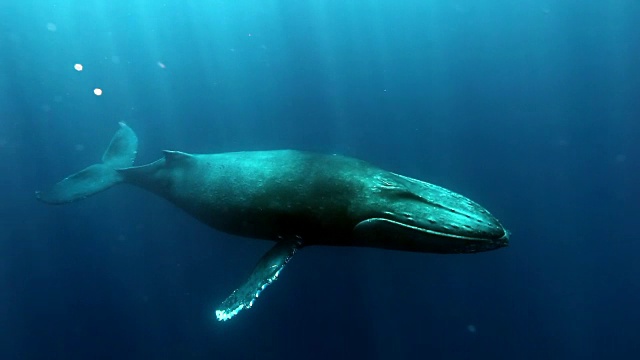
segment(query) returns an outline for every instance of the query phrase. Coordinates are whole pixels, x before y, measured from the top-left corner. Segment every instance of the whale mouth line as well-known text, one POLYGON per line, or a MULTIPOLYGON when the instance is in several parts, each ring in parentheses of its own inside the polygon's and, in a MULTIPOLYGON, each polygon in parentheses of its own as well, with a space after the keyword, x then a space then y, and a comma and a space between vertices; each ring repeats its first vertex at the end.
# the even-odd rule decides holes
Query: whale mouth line
POLYGON ((506 242, 508 239, 508 232, 504 231, 504 235, 498 238, 494 237, 474 237, 438 231, 415 226, 392 220, 384 218, 379 218, 379 219, 402 227, 422 232, 431 235, 438 236, 444 238, 449 238, 472 241, 493 242, 499 242, 501 241, 506 242))

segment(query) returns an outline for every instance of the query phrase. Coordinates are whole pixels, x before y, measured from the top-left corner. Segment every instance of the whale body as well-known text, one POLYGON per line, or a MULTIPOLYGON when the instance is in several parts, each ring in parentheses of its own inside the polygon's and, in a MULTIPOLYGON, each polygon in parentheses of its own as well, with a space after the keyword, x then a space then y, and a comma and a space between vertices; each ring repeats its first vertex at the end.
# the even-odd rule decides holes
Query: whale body
POLYGON ((358 246, 431 253, 472 253, 497 249, 508 245, 509 233, 487 210, 464 196, 435 185, 380 169, 366 162, 348 157, 289 150, 235 152, 216 154, 192 154, 176 151, 164 151, 164 157, 148 165, 132 167, 137 151, 138 140, 133 130, 121 122, 120 126, 103 156, 102 161, 64 179, 45 192, 36 192, 36 197, 45 203, 62 204, 76 201, 105 190, 119 183, 128 183, 157 194, 213 228, 231 234, 274 241, 275 245, 260 259, 248 279, 226 299, 216 311, 218 320, 228 320, 244 308, 250 308, 262 290, 276 279, 284 266, 301 247, 313 245, 358 246))

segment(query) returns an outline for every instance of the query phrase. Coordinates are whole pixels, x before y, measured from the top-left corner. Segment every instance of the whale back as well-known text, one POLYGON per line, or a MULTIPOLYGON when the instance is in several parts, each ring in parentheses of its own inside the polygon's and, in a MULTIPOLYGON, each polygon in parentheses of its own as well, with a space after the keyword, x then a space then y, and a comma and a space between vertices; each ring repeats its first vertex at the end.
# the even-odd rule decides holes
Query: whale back
POLYGON ((351 204, 364 192, 361 172, 379 171, 365 162, 347 157, 317 154, 292 150, 276 150, 272 151, 239 152, 212 154, 190 154, 166 150, 162 159, 148 165, 120 170, 127 182, 141 187, 163 197, 201 221, 219 230, 238 235, 271 240, 295 237, 304 238, 306 244, 317 243, 342 243, 348 238, 357 222, 351 214, 351 204))

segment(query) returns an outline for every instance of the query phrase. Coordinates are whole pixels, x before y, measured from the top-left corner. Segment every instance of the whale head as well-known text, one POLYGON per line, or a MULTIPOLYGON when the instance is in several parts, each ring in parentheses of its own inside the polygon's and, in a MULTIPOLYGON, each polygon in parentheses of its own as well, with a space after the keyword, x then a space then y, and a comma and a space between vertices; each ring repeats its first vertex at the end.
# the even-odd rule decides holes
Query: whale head
POLYGON ((364 220, 360 221, 354 228, 355 241, 357 245, 402 250, 438 253, 472 253, 492 250, 507 246, 509 242, 509 233, 496 218, 480 205, 461 195, 441 187, 397 174, 391 174, 394 176, 382 175, 375 178, 375 183, 369 186, 372 191, 368 202, 375 211, 367 213, 364 220))

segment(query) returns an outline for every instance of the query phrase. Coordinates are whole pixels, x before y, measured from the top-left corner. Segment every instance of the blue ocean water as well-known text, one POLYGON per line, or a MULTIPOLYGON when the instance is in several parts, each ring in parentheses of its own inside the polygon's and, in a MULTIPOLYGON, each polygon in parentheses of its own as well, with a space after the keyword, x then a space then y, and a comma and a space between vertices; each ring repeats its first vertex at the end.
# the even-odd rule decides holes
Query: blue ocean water
POLYGON ((640 354, 640 274, 638 226, 640 211, 640 30, 639 1, 457 1, 431 0, 383 1, 113 0, 53 1, 23 0, 0 2, 0 355, 0 359, 410 359, 632 359, 640 354), (392 171, 439 184, 474 199, 494 213, 513 234, 509 248, 473 255, 437 255, 355 248, 303 248, 254 306, 227 323, 216 322, 213 311, 245 278, 270 243, 216 233, 158 197, 124 185, 68 206, 47 206, 36 201, 33 193, 100 159, 120 120, 134 127, 141 141, 137 165, 154 161, 165 148, 197 153, 290 148, 355 156, 392 171))

